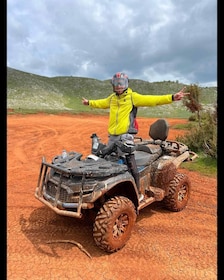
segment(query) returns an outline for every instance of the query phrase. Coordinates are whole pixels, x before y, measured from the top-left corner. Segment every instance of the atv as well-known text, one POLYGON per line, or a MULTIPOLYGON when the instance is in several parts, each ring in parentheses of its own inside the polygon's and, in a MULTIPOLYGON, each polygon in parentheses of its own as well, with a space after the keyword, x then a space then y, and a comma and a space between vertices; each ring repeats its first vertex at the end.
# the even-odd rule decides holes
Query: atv
POLYGON ((91 136, 91 154, 82 160, 82 153, 72 151, 63 153, 54 157, 49 164, 43 156, 38 182, 35 192, 35 197, 45 205, 60 215, 83 219, 90 210, 94 213, 93 228, 93 238, 97 246, 110 254, 121 249, 128 241, 140 210, 156 201, 160 201, 164 207, 170 211, 177 212, 185 208, 189 199, 191 184, 188 176, 177 171, 182 162, 194 160, 198 155, 190 151, 186 145, 180 142, 167 140, 169 128, 168 122, 164 119, 159 119, 149 127, 149 139, 143 139, 135 135, 133 141, 123 139, 108 145, 101 143, 100 139, 94 132, 91 136))

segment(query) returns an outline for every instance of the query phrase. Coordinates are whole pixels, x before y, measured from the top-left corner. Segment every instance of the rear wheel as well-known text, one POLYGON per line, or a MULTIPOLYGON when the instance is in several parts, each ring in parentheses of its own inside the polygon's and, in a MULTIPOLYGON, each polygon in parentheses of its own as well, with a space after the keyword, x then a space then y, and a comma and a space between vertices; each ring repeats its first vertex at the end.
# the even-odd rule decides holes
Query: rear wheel
POLYGON ((163 199, 163 204, 167 209, 171 211, 176 212, 183 210, 186 206, 187 205, 190 193, 190 181, 187 175, 181 173, 177 173, 172 181, 170 181, 169 188, 169 192, 167 196, 163 199))
POLYGON ((123 247, 130 238, 132 229, 135 223, 137 215, 135 209, 134 204, 128 198, 121 196, 116 196, 105 202, 103 206, 100 209, 96 217, 95 222, 93 228, 93 237, 95 242, 98 247, 107 252, 111 253, 117 251, 123 247))

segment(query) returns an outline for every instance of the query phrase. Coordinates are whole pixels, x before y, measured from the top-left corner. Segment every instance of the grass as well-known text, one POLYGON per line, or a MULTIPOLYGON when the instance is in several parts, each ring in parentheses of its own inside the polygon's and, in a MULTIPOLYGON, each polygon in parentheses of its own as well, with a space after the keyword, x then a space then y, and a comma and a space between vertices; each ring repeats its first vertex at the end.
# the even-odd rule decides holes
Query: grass
POLYGON ((197 158, 192 162, 184 162, 182 163, 182 167, 187 169, 191 171, 195 171, 198 172, 203 175, 210 177, 216 178, 217 176, 217 160, 209 157, 203 154, 198 154, 199 157, 197 158))
MULTIPOLYGON (((83 106, 81 101, 83 96, 89 99, 93 99, 104 98, 109 95, 112 91, 110 80, 102 81, 90 78, 74 77, 54 77, 50 78, 28 73, 7 67, 7 109, 19 110, 24 109, 28 114, 31 110, 32 113, 41 111, 52 112, 55 110, 55 114, 62 111, 66 112, 70 111, 75 114, 85 112, 92 112, 93 110, 87 106, 83 106)), ((132 90, 144 94, 158 95, 178 92, 185 85, 176 81, 151 82, 134 79, 130 79, 129 84, 132 90)), ((174 103, 161 106, 139 108, 138 112, 138 116, 144 117, 187 118, 191 115, 182 102, 174 102, 174 103)), ((210 106, 216 102, 217 98, 217 87, 208 87, 204 88, 201 88, 201 102, 207 106, 210 106)), ((105 114, 100 110, 95 110, 93 111, 97 114, 105 114)))
POLYGON ((189 122, 185 124, 177 124, 172 127, 175 129, 188 130, 188 131, 194 127, 194 126, 198 124, 194 122, 189 122))

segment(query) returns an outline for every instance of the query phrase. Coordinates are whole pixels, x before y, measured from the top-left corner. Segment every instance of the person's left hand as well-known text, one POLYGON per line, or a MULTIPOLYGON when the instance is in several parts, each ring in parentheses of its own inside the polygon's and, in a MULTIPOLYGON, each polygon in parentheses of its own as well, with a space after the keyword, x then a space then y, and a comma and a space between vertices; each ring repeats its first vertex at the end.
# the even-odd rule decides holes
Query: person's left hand
POLYGON ((181 90, 173 95, 173 100, 175 101, 179 101, 180 100, 185 96, 190 95, 190 92, 186 92, 185 94, 184 90, 187 88, 185 87, 184 86, 181 90))

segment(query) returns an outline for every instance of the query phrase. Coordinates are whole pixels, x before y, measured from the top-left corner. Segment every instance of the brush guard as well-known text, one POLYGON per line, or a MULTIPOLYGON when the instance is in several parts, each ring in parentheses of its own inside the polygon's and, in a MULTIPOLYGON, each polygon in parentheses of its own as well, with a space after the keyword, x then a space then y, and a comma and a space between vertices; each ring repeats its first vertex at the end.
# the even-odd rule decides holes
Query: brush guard
POLYGON ((59 199, 60 192, 62 188, 61 186, 62 182, 61 178, 63 174, 65 171, 63 168, 57 167, 55 165, 47 163, 44 158, 43 158, 40 169, 40 172, 38 180, 38 184, 35 193, 35 198, 37 199, 47 206, 55 212, 60 215, 78 218, 82 218, 82 214, 81 210, 84 209, 90 209, 94 207, 94 203, 83 203, 82 194, 83 196, 83 187, 85 179, 85 174, 82 175, 82 182, 80 191, 79 196, 79 202, 77 203, 70 203, 60 202, 59 199), (45 186, 46 188, 48 174, 49 172, 49 168, 52 168, 59 171, 61 175, 60 174, 60 179, 58 184, 57 185, 55 198, 48 198, 46 193, 45 195, 44 190, 45 186), (70 211, 61 209, 59 208, 73 208, 70 211), (53 200, 53 203, 50 202, 50 200, 53 200))

